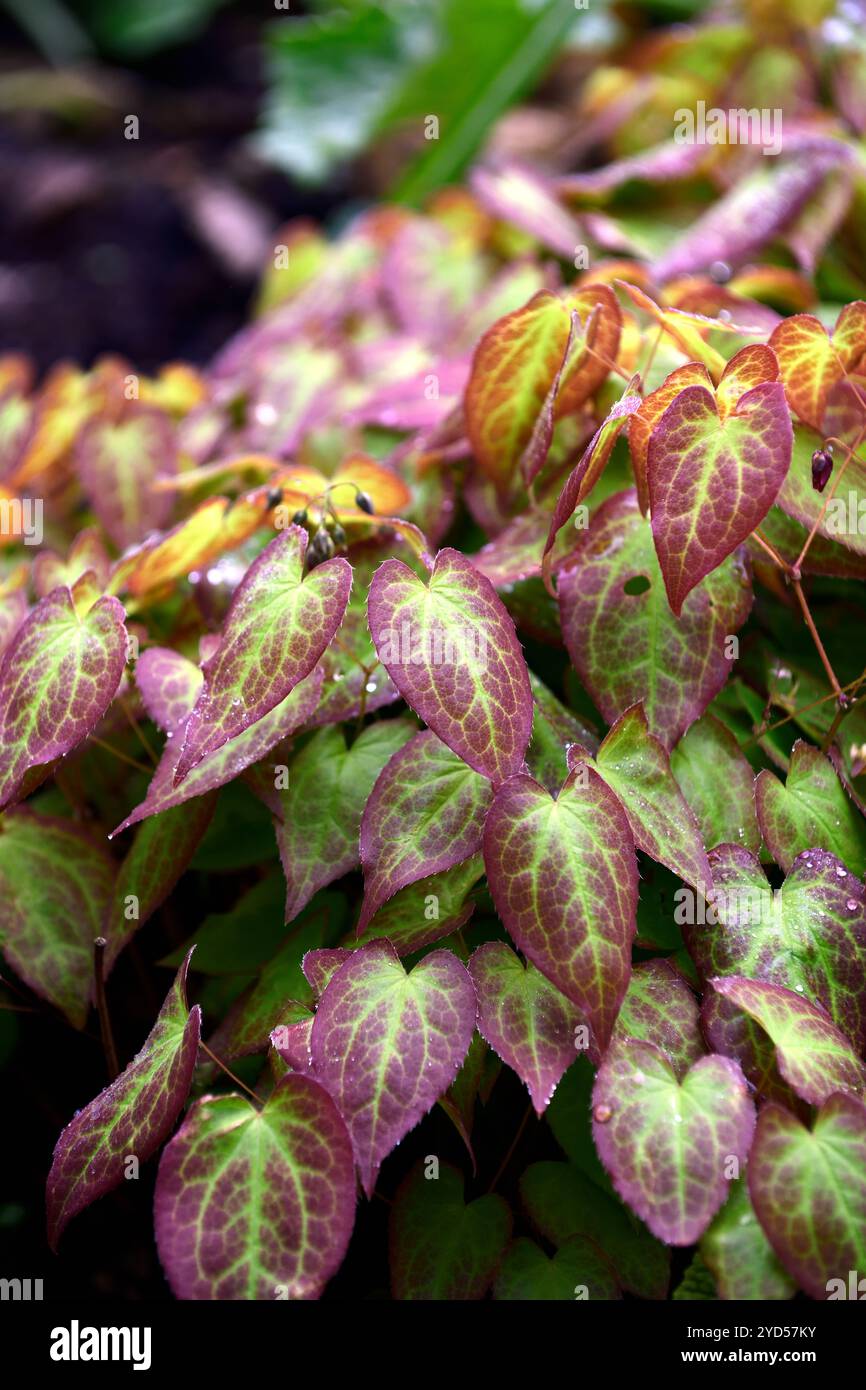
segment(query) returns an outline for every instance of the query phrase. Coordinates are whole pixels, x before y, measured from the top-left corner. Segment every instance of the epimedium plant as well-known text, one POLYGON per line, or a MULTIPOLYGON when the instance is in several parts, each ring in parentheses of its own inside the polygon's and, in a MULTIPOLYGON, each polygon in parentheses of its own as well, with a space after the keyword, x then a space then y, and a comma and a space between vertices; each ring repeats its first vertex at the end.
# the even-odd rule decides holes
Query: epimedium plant
POLYGON ((744 244, 743 205, 725 194, 655 260, 604 260, 618 212, 598 213, 597 194, 672 168, 696 178, 695 150, 677 145, 556 182, 520 167, 485 167, 417 213, 389 206, 367 211, 330 247, 306 224, 289 228, 264 281, 259 314, 204 373, 176 363, 149 379, 113 357, 85 371, 64 363, 36 387, 22 358, 0 361, 4 511, 21 536, 4 554, 0 624, 0 924, 5 961, 22 986, 80 1030, 97 1009, 111 1081, 60 1133, 47 1181, 48 1240, 124 1181, 130 1160, 157 1159, 154 1236, 167 1282, 178 1299, 318 1298, 343 1264, 361 1204, 388 1189, 391 1294, 398 1299, 666 1298, 828 1298, 866 1266, 866 930, 862 631, 866 569, 866 301, 824 312, 810 277, 777 256, 778 237, 802 215, 808 188, 789 169, 850 170, 853 144, 826 131, 796 140, 770 190, 773 213, 744 244), (223 907, 163 957, 176 973, 140 1052, 121 1069, 111 1033, 112 969, 215 839, 223 854, 254 805, 251 875, 220 874, 223 907), (498 1179, 519 1161, 525 1115, 489 1186, 476 1161, 477 1133, 510 1071, 563 1156, 529 1162, 504 1198, 498 1179), (400 1145, 436 1106, 453 1128, 454 1157, 405 1162, 400 1145), (585 234, 594 236, 591 270, 563 272, 585 234), (28 518, 46 527, 34 559, 28 518))

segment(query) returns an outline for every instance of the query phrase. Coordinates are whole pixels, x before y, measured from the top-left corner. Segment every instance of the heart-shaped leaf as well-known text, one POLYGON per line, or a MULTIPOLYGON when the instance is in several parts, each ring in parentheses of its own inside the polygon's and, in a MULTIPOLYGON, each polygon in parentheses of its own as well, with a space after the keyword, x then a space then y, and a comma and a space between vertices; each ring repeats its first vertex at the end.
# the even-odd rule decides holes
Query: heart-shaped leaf
POLYGON ((20 809, 4 816, 0 836, 0 936, 4 956, 16 973, 41 997, 59 1008, 76 1028, 85 1027, 94 976, 94 941, 101 933, 115 875, 115 864, 101 843, 79 825, 20 809))
POLYGON ((706 1052, 701 1033, 698 1003, 690 988, 667 960, 657 958, 635 964, 614 1028, 613 1040, 632 1038, 653 1043, 663 1051, 679 1076, 706 1052))
POLYGON ((722 844, 710 854, 715 894, 707 925, 686 926, 685 933, 690 953, 703 976, 734 974, 780 986, 815 999, 861 1051, 866 1045, 866 897, 863 886, 834 855, 817 849, 799 855, 780 890, 772 891, 758 859, 743 847, 722 844))
POLYGON ((303 575, 308 533, 292 525, 268 545, 247 571, 236 591, 224 623, 219 648, 203 665, 203 687, 184 727, 182 751, 172 778, 176 786, 203 759, 256 723, 283 701, 312 670, 340 624, 347 605, 352 577, 351 566, 339 556, 303 575))
POLYGON ((259 528, 265 519, 264 504, 265 493, 260 490, 238 499, 216 496, 208 498, 178 525, 164 535, 145 542, 116 564, 112 580, 114 592, 125 588, 138 598, 199 569, 218 556, 239 546, 259 528))
POLYGON ((586 1237, 602 1250, 613 1267, 620 1287, 642 1298, 658 1300, 666 1296, 670 1272, 670 1253, 615 1198, 600 1189, 572 1164, 545 1161, 532 1164, 519 1179, 522 1202, 533 1225, 545 1239, 558 1247, 575 1235, 586 1237))
POLYGON ((315 733, 288 766, 288 788, 278 793, 283 819, 275 824, 276 836, 287 885, 285 920, 290 923, 317 891, 359 865, 359 833, 364 806, 385 763, 414 735, 415 725, 408 720, 379 721, 363 731, 348 749, 343 728, 329 726, 315 733))
POLYGON ((801 740, 794 745, 786 783, 782 784, 775 774, 766 769, 760 772, 754 784, 758 818, 765 843, 778 864, 787 872, 798 854, 815 847, 834 852, 853 873, 862 876, 866 870, 866 822, 846 793, 830 760, 817 749, 801 740))
POLYGON ((670 611, 649 525, 640 512, 634 490, 610 496, 593 515, 592 527, 582 534, 559 575, 558 595, 563 637, 573 665, 607 721, 612 723, 631 706, 642 701, 651 732, 669 749, 723 687, 731 668, 726 639, 744 623, 751 605, 751 588, 747 570, 739 556, 730 556, 687 597, 678 618, 670 611))
POLYGON ((314 1073, 333 1097, 347 1125, 364 1190, 371 1197, 382 1161, 450 1086, 466 1054, 475 1026, 476 1003, 473 983, 463 964, 449 951, 437 951, 425 957, 408 976, 389 941, 376 941, 357 950, 333 975, 322 996, 312 1030, 311 1051, 314 1073))
POLYGON ((222 786, 262 759, 275 747, 305 723, 317 706, 323 678, 321 668, 317 668, 293 689, 280 704, 262 718, 196 765, 179 785, 175 785, 174 776, 182 733, 181 725, 167 744, 143 802, 131 812, 113 834, 117 834, 145 818, 161 813, 222 786))
POLYGON ((735 976, 727 976, 709 981, 716 991, 751 1017, 764 1031, 774 1044, 779 1072, 801 1098, 811 1104, 819 1105, 835 1091, 863 1092, 866 1088, 866 1068, 847 1039, 821 1009, 795 992, 776 985, 735 976))
POLYGON ((531 732, 532 700, 525 663, 513 622, 489 581, 459 552, 447 548, 439 552, 427 585, 399 560, 388 559, 375 574, 369 592, 368 611, 370 628, 379 657, 406 702, 456 754, 496 785, 520 769, 531 732))
POLYGON ((186 999, 187 955, 166 998, 156 1022, 139 1053, 110 1086, 74 1116, 57 1141, 47 1184, 48 1243, 55 1248, 68 1222, 90 1204, 122 1183, 129 1157, 144 1163, 160 1146, 171 1131, 188 1095, 199 1046, 201 1014, 198 1005, 189 1010, 186 999))
POLYGON ((437 1162, 437 1171, 428 1178, 424 1163, 414 1167, 398 1191, 391 1212, 389 1236, 392 1296, 398 1300, 465 1301, 483 1299, 502 1260, 510 1238, 512 1222, 510 1210, 501 1197, 491 1193, 465 1204, 463 1177, 455 1167, 437 1162))
POLYGON ((746 354, 766 352, 758 346, 744 348, 729 362, 715 396, 707 386, 687 386, 675 397, 653 429, 648 445, 647 470, 653 536, 672 611, 679 616, 686 596, 751 534, 773 504, 791 462, 793 433, 783 387, 773 378, 744 391, 733 405, 725 389, 729 381, 736 390, 748 376, 749 363, 738 363, 746 354))
POLYGON ((667 751, 661 742, 650 733, 643 705, 634 705, 619 718, 601 744, 594 763, 599 774, 616 794, 626 812, 637 847, 670 869, 686 882, 706 892, 712 883, 711 872, 697 823, 673 776, 667 751))
POLYGON ((117 692, 126 659, 127 639, 122 605, 114 598, 102 597, 82 617, 77 613, 70 589, 60 586, 39 602, 16 632, 0 661, 0 809, 14 800, 27 771, 59 759, 81 742, 99 722, 117 692))
POLYGON ((614 1271, 600 1250, 585 1236, 572 1236, 563 1242, 553 1257, 549 1257, 531 1240, 522 1236, 511 1244, 496 1280, 494 1298, 498 1301, 572 1301, 576 1300, 611 1301, 621 1297, 614 1271))
POLYGON ((781 1263, 804 1291, 814 1299, 862 1298, 861 1272, 866 1266, 866 1106, 853 1096, 839 1093, 828 1096, 809 1131, 793 1114, 776 1105, 766 1105, 760 1113, 749 1165, 749 1193, 762 1226, 781 1263))
POLYGON ((163 526, 170 517, 172 506, 171 493, 153 488, 159 477, 172 475, 177 469, 177 456, 172 425, 167 415, 150 405, 129 403, 122 419, 116 422, 103 417, 91 420, 79 436, 76 445, 76 456, 83 485, 93 509, 112 541, 121 551, 163 526))
POLYGON ((354 1224, 355 1188, 350 1141, 336 1107, 322 1086, 307 1076, 291 1072, 279 1082, 260 1111, 239 1095, 206 1096, 196 1104, 161 1158, 155 1193, 155 1232, 161 1262, 175 1297, 188 1300, 231 1300, 316 1299, 343 1259, 354 1224))
POLYGON ((484 855, 489 885, 497 911, 517 946, 554 985, 584 1013, 591 1029, 591 1055, 599 1056, 608 1043, 619 1006, 628 985, 637 900, 637 865, 629 822, 617 798, 595 772, 582 763, 571 772, 556 798, 526 774, 515 776, 499 789, 489 812, 484 833, 484 855))
POLYGON ((699 1059, 680 1080, 660 1049, 649 1042, 629 1041, 613 1045, 599 1069, 593 1092, 593 1135, 598 1153, 618 1192, 660 1240, 676 1245, 692 1245, 701 1235, 727 1195, 730 1176, 736 1175, 748 1152, 755 1124, 754 1106, 739 1066, 728 1058, 712 1055, 699 1059))
POLYGON ((481 848, 484 819, 493 794, 490 783, 448 748, 431 730, 424 730, 393 755, 378 778, 364 810, 360 828, 360 854, 365 876, 365 897, 357 928, 361 936, 381 906, 401 889, 426 877, 443 872, 476 854, 481 848))
POLYGON ((858 300, 843 307, 831 334, 813 314, 797 314, 784 319, 773 332, 768 342, 777 355, 781 377, 790 406, 803 422, 820 432, 824 425, 824 413, 830 391, 866 352, 866 303, 858 300))
POLYGON ((518 1075, 529 1090, 536 1113, 541 1115, 546 1108, 561 1077, 575 1058, 575 1030, 582 1020, 580 1012, 530 963, 525 965, 505 943, 491 941, 483 944, 471 957, 469 967, 475 985, 478 1002, 478 1030, 490 1046, 518 1075))
MULTIPOLYGON (((701 1238, 700 1253, 713 1275, 720 1297, 725 1300, 740 1301, 775 1301, 790 1299, 796 1291, 796 1286, 778 1260, 754 1211, 745 1178, 732 1183, 729 1197, 701 1238)), ((756 1132, 752 1153, 759 1140, 756 1132)))
POLYGON ((721 721, 707 713, 693 723, 671 753, 671 769, 698 823, 703 843, 710 849, 722 843, 740 844, 748 850, 757 851, 762 841, 754 801, 752 770, 735 737, 721 721))

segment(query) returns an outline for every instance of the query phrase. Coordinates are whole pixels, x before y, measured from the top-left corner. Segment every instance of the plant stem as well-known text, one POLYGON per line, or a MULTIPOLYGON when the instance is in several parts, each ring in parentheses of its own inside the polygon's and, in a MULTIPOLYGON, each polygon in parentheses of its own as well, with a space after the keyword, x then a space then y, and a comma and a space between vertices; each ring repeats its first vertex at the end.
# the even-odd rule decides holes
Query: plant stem
POLYGON ((200 1041, 200 1047, 230 1078, 233 1082, 247 1092, 258 1105, 262 1104, 260 1098, 250 1087, 231 1071, 227 1065, 202 1041, 200 1041))
POLYGON ((531 1102, 526 1110, 516 1133, 488 1189, 488 1193, 495 1189, 515 1151, 533 1111, 531 1102))
POLYGON ((102 1042, 110 1081, 114 1080, 119 1072, 119 1067, 105 991, 104 970, 104 954, 107 943, 105 938, 100 936, 95 939, 94 946, 95 1001, 99 1017, 102 1042))

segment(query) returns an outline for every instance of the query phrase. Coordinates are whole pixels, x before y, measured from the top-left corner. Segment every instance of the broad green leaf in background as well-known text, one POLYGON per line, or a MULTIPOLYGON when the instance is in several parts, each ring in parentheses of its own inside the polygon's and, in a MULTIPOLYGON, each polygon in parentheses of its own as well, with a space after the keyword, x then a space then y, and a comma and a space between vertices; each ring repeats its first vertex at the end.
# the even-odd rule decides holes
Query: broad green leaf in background
POLYGON ((667 1291, 670 1268, 670 1253, 616 1198, 603 1192, 572 1164, 543 1161, 528 1166, 520 1180, 521 1201, 532 1224, 544 1238, 557 1247, 575 1235, 588 1237, 602 1250, 613 1267, 620 1286, 639 1297, 657 1300, 664 1298, 667 1291))
POLYGON ((593 1092, 593 1136, 600 1156, 621 1198, 643 1219, 658 1238, 673 1245, 691 1245, 699 1238, 728 1194, 731 1158, 744 1164, 754 1132, 755 1110, 739 1065, 715 1054, 698 1059, 679 1081, 663 1052, 652 1043, 629 1040, 613 1045, 598 1071, 593 1092))
POLYGON ((127 1158, 133 1156, 144 1163, 167 1138, 186 1100, 194 1071, 200 1038, 201 1012, 197 1005, 190 1010, 185 997, 189 955, 177 975, 154 1026, 139 1053, 114 1082, 75 1116, 62 1132, 55 1148, 46 1194, 49 1243, 54 1249, 69 1221, 92 1202, 121 1184, 124 1178, 127 1158))
POLYGON ((283 818, 274 824, 287 887, 285 920, 290 923, 316 891, 358 866, 361 817, 375 782, 390 757, 412 738, 416 727, 408 718, 376 722, 362 732, 347 749, 344 728, 330 725, 315 733, 288 765, 288 788, 277 793, 283 818))
POLYGON ((563 1241, 553 1256, 549 1257, 530 1239, 521 1236, 510 1246, 495 1283, 494 1298, 498 1301, 573 1301, 577 1300, 612 1301, 621 1297, 613 1269, 603 1254, 592 1241, 582 1236, 572 1236, 563 1241))
POLYGON ((283 1077, 260 1110, 238 1094, 207 1096, 198 1101, 161 1157, 155 1195, 155 1232, 161 1262, 176 1298, 189 1300, 233 1300, 316 1299, 343 1259, 354 1224, 356 1198, 351 1146, 338 1110, 324 1089, 311 1078, 293 1072, 283 1077))
POLYGON ((866 821, 843 788, 830 760, 817 749, 799 740, 794 747, 785 785, 769 770, 760 771, 756 781, 755 790, 758 818, 765 843, 779 866, 788 872, 797 854, 816 847, 835 853, 854 874, 861 876, 866 872, 866 821))
POLYGON ((369 796, 360 823, 360 856, 365 876, 365 895, 357 929, 360 936, 381 908, 396 892, 421 879, 447 870, 480 852, 485 815, 493 795, 489 781, 470 767, 429 729, 413 736, 410 727, 409 738, 384 767, 369 796))
POLYGON ((216 805, 216 794, 212 792, 196 799, 190 807, 177 807, 142 823, 117 873, 110 901, 107 907, 102 934, 106 940, 104 967, 106 975, 127 943, 169 896, 188 866, 210 823, 216 805))
POLYGON ((467 896, 484 873, 483 859, 480 853, 443 872, 420 879, 400 890, 377 911, 363 933, 352 944, 360 947, 373 939, 387 938, 400 956, 408 955, 459 930, 471 918, 475 903, 467 896))
POLYGON ((735 737, 722 722, 708 712, 693 723, 671 753, 671 769, 698 823, 704 843, 709 850, 722 843, 738 844, 756 853, 760 846, 761 838, 754 802, 752 770, 735 737))
POLYGON ((720 1297, 725 1300, 774 1301, 790 1299, 796 1291, 796 1286, 778 1260, 754 1211, 745 1178, 732 1184, 729 1197, 701 1238, 700 1253, 713 1274, 720 1297))
POLYGON ((102 844, 91 833, 74 823, 38 815, 27 808, 5 814, 0 831, 0 944, 8 964, 37 994, 59 1008, 77 1029, 85 1026, 94 980, 94 940, 101 935, 115 875, 115 864, 102 844))
POLYGON ((511 1234, 512 1220, 509 1208, 500 1196, 490 1193, 466 1204, 462 1174, 449 1164, 439 1164, 435 1176, 427 1177, 423 1162, 413 1168, 396 1194, 391 1211, 389 1237, 392 1296, 398 1300, 465 1301, 483 1299, 503 1258, 511 1234))

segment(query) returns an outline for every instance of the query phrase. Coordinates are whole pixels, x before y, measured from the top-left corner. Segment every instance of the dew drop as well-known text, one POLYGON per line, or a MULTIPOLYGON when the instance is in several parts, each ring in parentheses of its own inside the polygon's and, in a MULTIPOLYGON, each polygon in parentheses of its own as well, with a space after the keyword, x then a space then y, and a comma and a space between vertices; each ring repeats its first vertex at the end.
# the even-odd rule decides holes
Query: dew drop
POLYGON ((842 866, 837 866, 835 870, 836 876, 841 879, 847 877, 847 872, 842 866))
POLYGON ((850 911, 856 911, 858 906, 857 902, 853 899, 848 899, 846 903, 846 908, 850 911))
POLYGON ((681 1114, 678 1112, 673 1115, 673 1120, 675 1124, 682 1124, 683 1118, 681 1114))
POLYGON ((595 1121, 601 1124, 606 1123, 611 1119, 613 1113, 610 1106, 601 1104, 595 1107, 593 1114, 595 1121))

